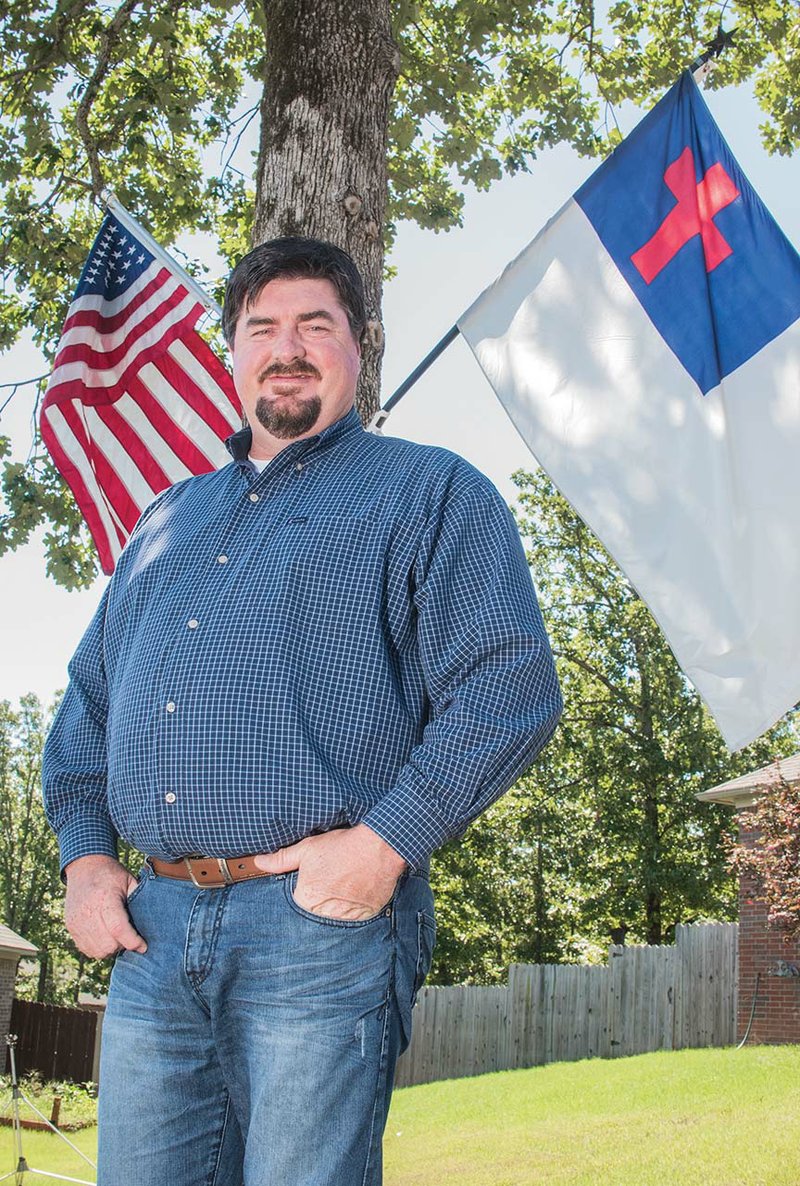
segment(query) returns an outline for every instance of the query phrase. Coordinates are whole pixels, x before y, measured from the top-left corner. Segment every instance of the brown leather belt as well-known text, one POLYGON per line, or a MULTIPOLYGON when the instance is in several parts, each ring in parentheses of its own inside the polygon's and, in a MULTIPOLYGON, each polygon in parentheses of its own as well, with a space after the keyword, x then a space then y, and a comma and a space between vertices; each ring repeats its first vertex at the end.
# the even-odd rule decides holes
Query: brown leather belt
POLYGON ((256 867, 254 856, 243 856, 227 859, 219 858, 187 857, 175 862, 167 862, 151 857, 147 857, 147 863, 155 874, 162 877, 190 881, 200 888, 218 888, 244 880, 274 875, 256 867))

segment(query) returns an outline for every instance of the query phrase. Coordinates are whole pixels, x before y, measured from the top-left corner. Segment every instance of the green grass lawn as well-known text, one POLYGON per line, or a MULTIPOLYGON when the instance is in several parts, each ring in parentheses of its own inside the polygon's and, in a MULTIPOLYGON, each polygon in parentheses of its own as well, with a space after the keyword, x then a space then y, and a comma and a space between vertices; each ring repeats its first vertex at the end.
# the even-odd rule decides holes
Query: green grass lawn
POLYGON ((609 1186, 796 1186, 800 1183, 800 1046, 663 1052, 616 1060, 582 1061, 419 1086, 397 1091, 385 1134, 385 1186, 527 1186, 534 1183, 609 1186))
MULTIPOLYGON (((612 1061, 596 1060, 562 1064, 409 1088, 396 1092, 386 1132, 385 1186, 526 1186, 530 1184, 598 1186, 800 1186, 800 1046, 659 1053, 612 1061)), ((25 1132, 22 1144, 29 1166, 92 1180, 88 1167, 53 1135, 25 1132)), ((11 1130, 0 1129, 0 1178, 15 1167, 11 1130)), ((93 1157, 97 1131, 92 1127, 69 1137, 93 1157)), ((57 1179, 26 1175, 24 1182, 57 1186, 57 1179)), ((169 1186, 147 1176, 150 1186, 169 1186)))
MULTIPOLYGON (((29 1168, 53 1172, 94 1183, 96 1176, 94 1170, 77 1154, 53 1134, 33 1131, 23 1131, 22 1142, 23 1152, 29 1168)), ((0 1179, 17 1166, 12 1130, 3 1127, 0 1131, 0 1179)), ((96 1155, 97 1130, 95 1126, 67 1134, 70 1141, 94 1160, 96 1155)), ((58 1180, 49 1176, 42 1176, 38 1174, 24 1174, 23 1180, 24 1186, 31 1186, 36 1183, 46 1186, 64 1186, 58 1180)), ((29 1115, 26 1110, 21 1109, 22 1116, 29 1115)), ((143 1177, 143 1184, 150 1179, 143 1177)), ((13 1184, 14 1177, 7 1180, 13 1184)), ((162 1186, 154 1182, 152 1186, 162 1186)))

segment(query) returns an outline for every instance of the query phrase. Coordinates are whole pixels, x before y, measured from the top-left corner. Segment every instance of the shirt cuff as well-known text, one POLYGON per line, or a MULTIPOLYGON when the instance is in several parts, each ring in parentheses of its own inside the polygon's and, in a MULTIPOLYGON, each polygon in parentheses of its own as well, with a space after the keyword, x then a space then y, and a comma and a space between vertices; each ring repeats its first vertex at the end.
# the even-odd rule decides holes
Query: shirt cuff
POLYGON ((117 860, 118 855, 117 844, 117 834, 110 819, 105 813, 82 814, 71 819, 59 829, 58 836, 62 880, 66 866, 75 860, 88 855, 107 855, 117 860))
POLYGON ((425 865, 433 851, 462 830, 443 815, 438 805, 424 788, 403 783, 397 786, 368 811, 360 822, 367 825, 393 848, 413 867, 425 865))

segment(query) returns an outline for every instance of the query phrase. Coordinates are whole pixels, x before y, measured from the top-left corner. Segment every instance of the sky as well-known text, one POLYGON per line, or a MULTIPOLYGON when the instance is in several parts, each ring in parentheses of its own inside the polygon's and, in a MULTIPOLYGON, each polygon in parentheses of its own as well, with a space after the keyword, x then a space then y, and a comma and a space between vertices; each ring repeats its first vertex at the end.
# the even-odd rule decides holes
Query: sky
MULTIPOLYGON (((566 146, 543 153, 529 173, 501 180, 485 193, 467 192, 463 227, 440 235, 401 223, 391 258, 399 274, 385 286, 384 302, 386 345, 383 375, 384 400, 391 394, 487 285, 491 283, 589 175, 599 162, 584 160, 566 146)), ((0 558, 0 697, 14 702, 31 690, 47 702, 67 682, 66 666, 99 600, 105 577, 87 591, 65 591, 46 577, 41 540, 0 558)), ((394 410, 383 432, 453 449, 486 473, 510 503, 515 497, 510 475, 519 468, 533 469, 536 462, 503 411, 463 340, 458 338, 394 410)), ((739 163, 791 242, 800 250, 800 165, 796 158, 769 157, 759 140, 758 126, 764 117, 747 87, 704 94, 712 112, 739 163)), ((0 419, 0 433, 10 435, 15 459, 24 459, 29 448, 32 389, 20 390, 0 419)), ((29 344, 22 344, 5 356, 2 383, 43 373, 43 362, 29 344)), ((641 115, 632 108, 618 115, 624 132, 629 131, 641 115)))

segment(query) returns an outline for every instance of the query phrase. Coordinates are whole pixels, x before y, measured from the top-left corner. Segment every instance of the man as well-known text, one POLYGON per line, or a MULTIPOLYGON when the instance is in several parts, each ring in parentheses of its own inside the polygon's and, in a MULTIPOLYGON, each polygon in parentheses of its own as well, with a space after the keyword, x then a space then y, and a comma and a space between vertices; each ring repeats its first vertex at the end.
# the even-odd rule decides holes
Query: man
POLYGON ((449 452, 366 434, 353 407, 365 318, 361 279, 347 253, 314 240, 282 239, 257 247, 233 270, 222 324, 232 351, 234 378, 250 427, 230 438, 231 465, 169 488, 144 512, 70 669, 71 681, 48 741, 43 779, 49 816, 58 833, 66 879, 66 923, 79 948, 92 957, 117 954, 104 1029, 99 1154, 100 1186, 200 1186, 373 1186, 381 1181, 381 1142, 397 1056, 409 1040, 412 1002, 429 968, 435 925, 427 876, 430 853, 504 792, 550 737, 560 712, 558 684, 513 518, 487 480, 449 452), (148 866, 137 882, 116 859, 117 834, 148 855, 148 866))

